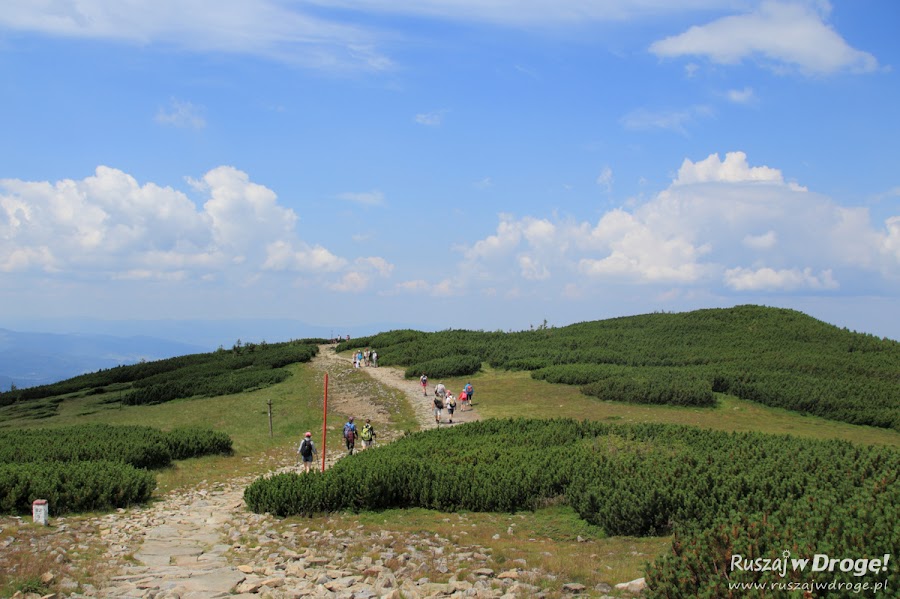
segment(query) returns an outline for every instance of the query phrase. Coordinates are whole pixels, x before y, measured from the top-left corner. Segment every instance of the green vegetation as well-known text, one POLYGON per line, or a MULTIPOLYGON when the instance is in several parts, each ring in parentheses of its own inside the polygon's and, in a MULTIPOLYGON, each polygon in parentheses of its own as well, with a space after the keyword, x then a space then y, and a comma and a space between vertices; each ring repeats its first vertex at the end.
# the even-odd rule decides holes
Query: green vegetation
POLYGON ((51 398, 38 406, 30 405, 24 411, 37 419, 52 416, 61 400, 59 396, 90 395, 102 396, 107 403, 119 402, 125 405, 146 405, 199 396, 214 397, 270 386, 285 380, 290 374, 284 367, 294 363, 309 362, 318 352, 317 340, 303 340, 294 342, 271 344, 236 344, 232 349, 203 354, 195 354, 103 370, 49 385, 13 390, 0 394, 0 407, 51 398))
POLYGON ((35 498, 49 500, 55 513, 77 512, 121 507, 148 499, 155 486, 155 476, 146 470, 169 466, 173 459, 183 459, 211 454, 231 454, 231 439, 225 434, 197 428, 180 428, 167 433, 147 427, 131 426, 117 427, 96 424, 64 428, 0 431, 0 513, 28 513, 35 498))
POLYGON ((36 462, 20 464, 0 464, 0 514, 31 514, 32 502, 37 499, 46 499, 56 515, 68 513, 107 510, 142 502, 149 499, 156 484, 155 477, 152 473, 120 462, 106 461, 78 461, 74 462, 36 462))
MULTIPOLYGON (((728 596, 728 581, 776 581, 774 572, 730 571, 731 555, 778 558, 788 548, 799 558, 826 551, 837 556, 882 556, 900 544, 900 530, 894 525, 900 518, 900 452, 886 448, 863 448, 846 442, 802 440, 787 436, 725 433, 664 425, 621 426, 574 420, 489 420, 411 435, 390 445, 341 461, 323 474, 283 474, 258 479, 245 490, 245 499, 251 510, 279 515, 308 515, 337 510, 380 510, 398 507, 420 507, 452 512, 461 510, 510 512, 536 508, 561 497, 586 521, 601 528, 606 534, 643 536, 676 533, 670 550, 647 569, 653 597, 728 596)), ((852 572, 806 572, 793 572, 791 580, 859 582, 852 572)), ((900 583, 900 576, 895 569, 878 576, 892 587, 900 583)))
MULTIPOLYGON (((777 557, 787 549, 797 558, 822 553, 877 557, 883 546, 896 547, 898 431, 896 421, 900 367, 897 342, 841 330, 792 311, 746 306, 733 309, 647 315, 518 333, 396 331, 354 341, 340 350, 369 346, 378 350, 380 365, 402 365, 413 378, 424 372, 456 393, 470 379, 476 388, 475 407, 483 418, 569 418, 578 435, 531 433, 544 447, 488 432, 503 445, 498 450, 476 435, 467 441, 456 440, 470 425, 403 438, 395 447, 435 446, 415 459, 394 457, 392 444, 343 461, 325 475, 275 477, 270 485, 253 487, 261 504, 285 493, 292 510, 312 510, 316 502, 347 512, 304 521, 303 526, 326 526, 334 519, 422 531, 447 529, 492 549, 497 567, 517 557, 566 579, 589 584, 622 582, 646 573, 657 597, 728 596, 721 574, 730 554, 777 557), (375 511, 367 505, 380 488, 413 485, 417 492, 396 497, 375 511), (405 465, 366 479, 370 466, 397 459, 405 465), (627 532, 665 537, 604 537, 627 532), (777 433, 791 437, 750 434, 746 431, 777 433), (535 476, 522 468, 537 464, 535 476), (491 474, 499 466, 511 475, 491 474)), ((37 392, 0 393, 0 428, 59 430, 88 422, 120 426, 144 425, 173 433, 172 426, 210 428, 231 437, 236 456, 212 455, 184 459, 155 472, 159 492, 204 481, 208 483, 282 467, 296 459, 296 443, 304 431, 322 429, 322 373, 301 362, 279 367, 288 374, 281 382, 223 395, 194 394, 162 403, 126 405, 122 399, 136 390, 197 377, 204 359, 242 367, 220 374, 222 381, 258 367, 240 361, 267 351, 267 346, 238 346, 211 354, 143 364, 86 375, 37 392), (272 401, 275 426, 270 437, 266 407, 272 401)), ((380 439, 415 426, 403 392, 387 391, 361 371, 330 364, 332 384, 389 412, 390 424, 379 428, 380 439)), ((329 413, 328 443, 337 442, 344 414, 329 413)), ((192 445, 195 432, 168 446, 175 460, 175 446, 192 445)))
MULTIPOLYGON (((795 311, 755 306, 741 306, 733 308, 701 310, 679 314, 650 314, 516 333, 494 333, 454 330, 431 333, 402 330, 351 341, 353 347, 366 346, 377 348, 380 365, 403 365, 409 377, 425 371, 430 377, 471 375, 470 371, 431 375, 427 369, 433 360, 459 358, 460 365, 474 360, 499 369, 532 371, 535 378, 581 386, 583 393, 605 400, 703 406, 712 404, 712 393, 723 393, 771 406, 845 422, 900 430, 900 342, 840 329, 795 311)), ((351 345, 342 344, 338 350, 349 349, 351 345)))

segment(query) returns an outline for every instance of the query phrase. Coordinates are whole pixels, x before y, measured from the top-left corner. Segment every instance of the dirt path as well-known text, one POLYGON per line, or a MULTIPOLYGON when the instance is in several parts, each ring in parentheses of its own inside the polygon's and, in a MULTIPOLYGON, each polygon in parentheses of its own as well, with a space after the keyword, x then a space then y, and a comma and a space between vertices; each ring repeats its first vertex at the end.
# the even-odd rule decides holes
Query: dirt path
MULTIPOLYGON (((332 346, 319 347, 319 353, 313 361, 313 366, 321 370, 334 370, 346 376, 366 375, 381 385, 403 391, 413 409, 420 428, 424 430, 437 426, 433 412, 433 386, 437 381, 430 384, 427 396, 423 396, 421 385, 418 381, 405 379, 403 370, 395 367, 364 367, 354 370, 351 357, 340 355, 334 352, 332 346)), ((349 414, 354 414, 358 420, 363 421, 367 417, 372 418, 374 422, 385 422, 387 414, 379 410, 377 403, 373 405, 371 398, 361 398, 341 393, 338 386, 338 409, 349 414)), ((458 406, 453 418, 453 425, 481 419, 476 409, 461 411, 458 406)), ((449 416, 445 409, 440 426, 450 425, 449 416)))

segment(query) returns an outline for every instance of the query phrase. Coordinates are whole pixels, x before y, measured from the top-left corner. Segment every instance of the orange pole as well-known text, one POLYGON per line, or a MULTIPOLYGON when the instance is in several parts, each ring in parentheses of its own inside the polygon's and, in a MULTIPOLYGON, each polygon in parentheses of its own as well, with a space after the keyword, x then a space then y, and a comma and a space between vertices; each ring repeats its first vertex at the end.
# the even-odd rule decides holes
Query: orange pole
POLYGON ((322 456, 321 471, 324 472, 325 468, 326 441, 327 433, 327 410, 328 388, 328 373, 326 372, 324 376, 324 393, 323 416, 322 443, 322 456))

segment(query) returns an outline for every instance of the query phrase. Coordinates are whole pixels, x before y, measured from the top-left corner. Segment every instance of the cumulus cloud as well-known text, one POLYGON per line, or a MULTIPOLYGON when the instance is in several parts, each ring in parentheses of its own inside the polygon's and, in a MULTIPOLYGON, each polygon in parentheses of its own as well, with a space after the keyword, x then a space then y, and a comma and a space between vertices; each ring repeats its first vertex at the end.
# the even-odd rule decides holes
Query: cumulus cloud
POLYGON ((781 171, 764 166, 758 167, 750 167, 744 152, 728 152, 724 161, 720 160, 719 155, 714 154, 705 159, 695 163, 686 158, 683 162, 678 172, 678 176, 672 185, 679 185, 718 181, 723 182, 745 182, 749 181, 783 183, 781 171))
POLYGON ((113 168, 99 165, 94 175, 81 180, 64 179, 55 183, 0 179, 0 272, 38 272, 59 277, 108 277, 114 280, 205 280, 237 278, 249 280, 261 273, 301 273, 323 277, 338 276, 334 290, 356 291, 374 276, 390 277, 394 266, 378 256, 360 257, 351 263, 323 246, 301 240, 296 233, 297 213, 279 204, 275 191, 251 181, 248 174, 230 166, 217 166, 189 184, 204 200, 200 207, 182 191, 149 183, 139 184, 131 175, 113 168))
POLYGON ((776 69, 794 68, 810 74, 829 74, 841 71, 868 72, 878 69, 878 61, 871 54, 851 47, 826 21, 828 7, 827 3, 764 1, 754 12, 724 17, 705 25, 692 27, 683 33, 654 42, 649 51, 661 57, 705 56, 717 64, 735 64, 752 57, 776 69))
POLYGON ((687 289, 716 289, 722 292, 768 291, 788 293, 802 290, 825 293, 840 289, 842 279, 865 281, 881 275, 886 280, 900 280, 900 215, 887 219, 882 228, 873 223, 866 208, 845 208, 786 179, 778 168, 750 164, 745 152, 728 152, 723 161, 717 153, 700 160, 685 159, 670 185, 643 204, 607 211, 595 222, 501 214, 495 232, 464 248, 460 272, 470 284, 526 288, 529 283, 556 289, 561 297, 578 298, 586 288, 611 283, 639 283, 649 285, 681 287, 687 289))
POLYGON ((764 268, 759 269, 737 268, 725 270, 724 281, 727 286, 738 291, 776 290, 787 291, 802 289, 819 290, 838 289, 838 284, 833 278, 831 270, 825 270, 816 275, 810 268, 798 269, 780 269, 764 268))

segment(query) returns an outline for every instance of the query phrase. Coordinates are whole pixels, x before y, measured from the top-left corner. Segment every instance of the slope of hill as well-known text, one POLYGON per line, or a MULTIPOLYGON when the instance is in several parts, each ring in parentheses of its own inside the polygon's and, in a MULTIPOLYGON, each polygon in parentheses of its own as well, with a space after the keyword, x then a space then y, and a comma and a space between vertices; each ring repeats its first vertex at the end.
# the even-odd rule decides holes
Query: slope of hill
POLYGON ((582 391, 599 399, 677 405, 714 406, 716 393, 725 393, 764 404, 850 423, 900 429, 900 342, 837 328, 796 311, 756 306, 739 306, 734 308, 701 310, 677 314, 654 313, 516 333, 492 333, 454 330, 430 333, 406 330, 384 333, 340 345, 341 349, 364 346, 377 348, 380 364, 407 366, 407 376, 437 372, 439 376, 462 376, 473 373, 483 361, 496 368, 531 371, 533 378, 580 386, 582 391))

